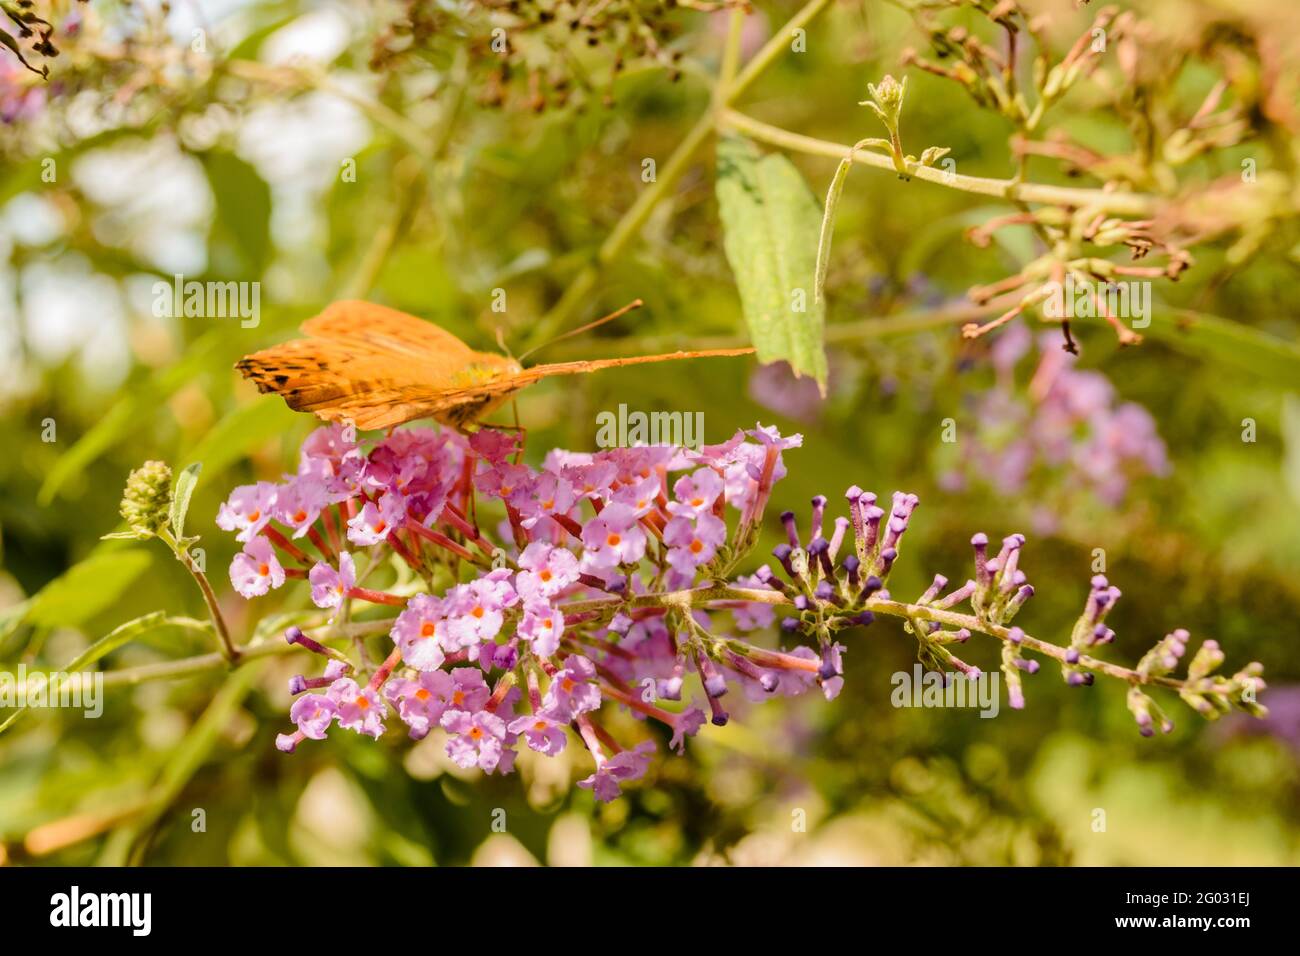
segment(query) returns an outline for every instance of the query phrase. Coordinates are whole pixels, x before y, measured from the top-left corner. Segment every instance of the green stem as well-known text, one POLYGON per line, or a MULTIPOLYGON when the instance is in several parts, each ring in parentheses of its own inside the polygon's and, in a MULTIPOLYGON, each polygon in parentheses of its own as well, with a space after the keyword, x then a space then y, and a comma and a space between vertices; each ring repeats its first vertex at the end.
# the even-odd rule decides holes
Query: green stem
MULTIPOLYGON (((106 672, 104 676, 104 687, 133 686, 153 680, 189 677, 226 666, 227 662, 222 654, 212 653, 193 657, 143 665, 106 672)), ((332 639, 349 639, 383 633, 391 629, 392 620, 380 620, 344 625, 334 625, 316 629, 308 634, 323 642, 332 639)), ((280 640, 270 640, 240 648, 237 667, 259 659, 303 651, 302 647, 280 640)))
POLYGON ((166 530, 160 530, 157 536, 166 543, 180 562, 190 573, 196 582, 205 600, 222 653, 227 662, 234 663, 239 659, 240 652, 235 647, 220 609, 217 597, 204 572, 197 567, 187 550, 181 547, 174 537, 166 530))
MULTIPOLYGON (((997 197, 1005 200, 1077 207, 1126 215, 1150 216, 1162 201, 1150 195, 1038 184, 955 174, 914 162, 906 166, 907 174, 922 180, 966 192, 997 197)), ((722 123, 755 139, 789 150, 841 160, 848 154, 852 161, 884 170, 897 171, 892 158, 860 150, 851 150, 849 146, 797 134, 762 122, 728 108, 719 116, 722 123)))
MULTIPOLYGON (((563 605, 565 613, 629 607, 659 607, 685 609, 704 606, 720 601, 742 601, 780 607, 794 606, 787 597, 774 590, 742 588, 716 584, 709 586, 677 591, 638 595, 624 602, 617 598, 596 599, 563 605)), ((873 598, 866 601, 865 608, 875 613, 908 620, 917 619, 934 621, 994 637, 1004 642, 1009 640, 1009 628, 989 623, 973 615, 902 602, 873 598)), ((1074 666, 1106 675, 1133 684, 1154 684, 1178 690, 1185 686, 1185 681, 1161 676, 1145 676, 1134 670, 1082 655, 1074 666)), ((1020 646, 1067 664, 1068 648, 1025 635, 1020 646)))
MULTIPOLYGON (((654 608, 683 610, 713 606, 720 602, 747 602, 779 607, 792 607, 790 599, 775 590, 743 588, 724 584, 714 584, 696 588, 636 595, 626 600, 613 597, 570 602, 560 606, 567 616, 596 613, 599 619, 625 609, 654 608)), ((865 608, 876 614, 899 618, 906 621, 925 620, 988 635, 1002 642, 1009 641, 1010 628, 985 621, 973 615, 916 604, 873 598, 866 601, 865 608)), ((1135 670, 1084 655, 1075 662, 1067 661, 1068 648, 1027 635, 1021 638, 1020 646, 1062 663, 1117 679, 1132 685, 1156 685, 1179 691, 1188 686, 1185 681, 1165 676, 1144 675, 1135 670)), ((221 667, 227 662, 218 653, 109 672, 105 675, 104 686, 130 686, 149 680, 186 677, 221 667)), ((291 652, 299 648, 280 642, 267 642, 243 649, 241 663, 291 652)), ((373 621, 341 628, 326 626, 322 631, 334 631, 334 637, 349 633, 377 633, 389 629, 390 621, 373 621)))
MULTIPOLYGON (((825 331, 825 341, 829 344, 841 344, 907 335, 958 325, 1000 314, 1019 296, 999 297, 985 304, 953 303, 930 309, 915 310, 828 325, 825 331)), ((741 336, 719 336, 691 339, 688 344, 670 335, 650 338, 611 339, 605 350, 611 357, 667 351, 688 346, 693 349, 736 348, 750 344, 749 339, 741 336)), ((555 350, 558 358, 577 357, 582 353, 579 346, 561 346, 555 350)))
MULTIPOLYGON (((600 247, 593 261, 579 271, 555 305, 535 324, 530 341, 535 344, 547 341, 562 329, 580 307, 586 303, 597 283, 602 270, 617 259, 631 241, 637 237, 656 206, 675 186, 711 133, 715 131, 722 111, 733 102, 784 52, 790 49, 790 33, 803 28, 829 5, 830 0, 809 0, 785 25, 778 30, 732 81, 724 85, 720 76, 710 107, 700 116, 656 175, 656 179, 621 217, 600 247)), ((723 71, 733 68, 724 49, 723 71)))

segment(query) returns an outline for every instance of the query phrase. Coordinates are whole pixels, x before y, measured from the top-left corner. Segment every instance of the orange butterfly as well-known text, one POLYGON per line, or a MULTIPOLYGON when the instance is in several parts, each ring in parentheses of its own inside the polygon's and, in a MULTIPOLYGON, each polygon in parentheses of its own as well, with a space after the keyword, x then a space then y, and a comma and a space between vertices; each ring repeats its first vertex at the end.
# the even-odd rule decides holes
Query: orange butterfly
MULTIPOLYGON (((308 338, 295 340, 247 355, 234 366, 262 392, 279 393, 292 409, 310 412, 327 421, 351 421, 360 429, 383 429, 428 416, 463 433, 525 386, 551 376, 587 373, 601 369, 687 358, 752 354, 753 348, 704 350, 614 359, 546 364, 525 368, 512 357, 472 350, 452 334, 434 324, 393 309, 363 301, 344 301, 335 303, 301 326, 308 338)), ((641 304, 637 302, 610 317, 617 316, 641 304)))

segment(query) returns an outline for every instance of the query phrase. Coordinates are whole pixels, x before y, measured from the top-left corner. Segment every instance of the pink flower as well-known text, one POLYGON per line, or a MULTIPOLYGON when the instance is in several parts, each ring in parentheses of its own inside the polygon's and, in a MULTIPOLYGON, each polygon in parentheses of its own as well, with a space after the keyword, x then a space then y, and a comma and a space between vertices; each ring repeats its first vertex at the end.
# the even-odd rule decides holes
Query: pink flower
POLYGON ((439 598, 426 594, 417 594, 411 598, 406 607, 395 620, 390 635, 400 649, 403 663, 422 671, 436 671, 444 661, 439 632, 442 623, 443 605, 439 598))
POLYGON ((348 592, 356 583, 355 567, 351 554, 345 551, 340 553, 338 570, 323 562, 317 562, 310 571, 308 576, 311 587, 312 600, 320 608, 337 608, 341 605, 348 592))
POLYGON ((657 498, 663 490, 658 475, 653 474, 649 476, 621 486, 614 493, 611 500, 616 503, 626 505, 638 519, 654 509, 657 498))
POLYGON ((675 517, 668 522, 663 533, 663 541, 670 547, 666 558, 673 569, 684 575, 693 576, 697 568, 713 560, 719 547, 725 542, 727 533, 725 522, 711 514, 705 513, 699 516, 694 525, 685 517, 675 517))
POLYGON ((293 538, 299 538, 306 534, 319 517, 323 509, 331 503, 324 480, 311 475, 305 475, 292 480, 279 488, 274 505, 274 516, 277 521, 293 530, 293 538))
POLYGON ((535 714, 527 714, 519 717, 509 724, 508 728, 511 733, 523 735, 530 749, 548 756, 553 756, 561 752, 567 744, 566 724, 540 712, 535 714))
POLYGON ((476 667, 458 667, 451 671, 452 683, 448 691, 449 695, 442 701, 446 708, 474 711, 481 710, 486 704, 491 694, 481 670, 476 667))
POLYGON ((524 615, 517 631, 519 637, 530 643, 533 653, 541 657, 549 657, 557 651, 564 628, 564 617, 559 609, 543 602, 533 602, 525 605, 524 615))
POLYGON ((635 484, 639 479, 650 478, 660 466, 666 466, 678 451, 672 446, 656 445, 611 449, 598 453, 597 459, 613 463, 616 468, 616 479, 619 485, 635 484))
POLYGON ((683 753, 685 748, 684 737, 695 736, 706 721, 706 716, 701 708, 693 706, 678 714, 673 726, 673 732, 670 742, 670 747, 676 750, 679 755, 683 753))
POLYGON ((566 464, 561 471, 562 476, 570 483, 579 497, 604 500, 611 494, 611 487, 617 476, 617 467, 610 461, 590 461, 580 464, 566 464))
POLYGON ((538 599, 548 601, 562 593, 578 580, 579 566, 577 558, 567 549, 552 546, 543 542, 533 542, 525 548, 518 561, 519 565, 523 570, 516 576, 515 589, 524 600, 538 599))
POLYGON ((327 690, 327 695, 334 701, 340 726, 377 739, 384 731, 385 710, 382 699, 376 691, 366 687, 360 687, 353 679, 345 677, 335 681, 327 690))
POLYGON ((338 500, 348 497, 355 491, 365 460, 355 441, 354 433, 339 423, 319 428, 312 432, 303 443, 300 454, 299 475, 314 477, 322 482, 331 496, 338 500))
POLYGON ((360 511, 348 523, 347 537, 351 543, 363 547, 372 546, 385 540, 390 532, 401 527, 405 520, 405 505, 400 495, 388 491, 380 497, 378 504, 367 502, 360 511))
POLYGON ((612 569, 620 564, 634 564, 640 561, 645 554, 646 544, 645 534, 639 525, 634 511, 628 505, 615 503, 608 506, 597 516, 589 520, 583 527, 582 540, 585 547, 584 566, 600 570, 612 569))
POLYGON ((573 507, 577 499, 572 486, 566 479, 552 472, 543 471, 528 481, 523 487, 515 500, 525 528, 530 528, 544 517, 559 514, 567 514, 573 507))
POLYGON ((758 423, 754 429, 746 433, 764 446, 774 447, 780 450, 801 447, 803 439, 802 435, 797 433, 787 437, 782 437, 775 426, 764 426, 758 423))
POLYGON ((711 513, 714 503, 722 493, 724 488, 723 479, 711 468, 700 468, 692 474, 678 479, 673 488, 675 501, 668 503, 668 511, 674 516, 692 518, 702 514, 711 513))
POLYGON ((414 739, 421 739, 438 724, 456 692, 456 683, 452 676, 445 671, 431 670, 423 672, 414 680, 399 678, 390 679, 384 686, 384 696, 398 712, 400 719, 410 727, 410 736, 414 739))
POLYGON ((231 494, 227 501, 220 506, 216 521, 219 528, 228 531, 239 531, 235 539, 241 542, 249 541, 261 531, 271 519, 275 508, 278 486, 270 482, 259 482, 255 484, 237 487, 231 494))
POLYGON ((504 461, 516 453, 519 445, 519 436, 517 432, 484 428, 469 437, 469 446, 474 452, 489 463, 496 464, 504 461))
POLYGON ((609 802, 621 795, 621 784, 642 778, 648 768, 650 755, 654 753, 656 747, 652 741, 644 741, 633 749, 624 750, 605 760, 599 761, 596 772, 578 783, 581 788, 592 790, 595 797, 602 802, 609 802))
POLYGON ((599 689, 592 681, 596 674, 595 665, 583 655, 571 655, 565 659, 563 668, 554 674, 544 700, 544 709, 558 719, 569 720, 578 715, 598 709, 601 705, 601 694, 599 689))
POLYGON ((505 722, 495 714, 482 710, 473 713, 463 710, 449 710, 442 715, 441 725, 453 735, 447 742, 446 753, 459 767, 466 769, 476 766, 487 772, 494 770, 501 761, 507 729, 505 722))
POLYGON ((474 478, 474 485, 476 489, 487 496, 505 501, 515 507, 526 502, 533 474, 529 467, 503 463, 494 464, 490 469, 479 472, 474 478))
POLYGON ((290 717, 304 736, 315 740, 324 739, 331 723, 337 713, 336 701, 332 697, 325 694, 309 694, 299 697, 293 704, 290 711, 290 717))
POLYGON ((229 572, 232 584, 238 593, 247 598, 264 595, 271 589, 280 587, 285 582, 285 573, 270 542, 265 537, 257 536, 245 544, 243 551, 233 559, 229 572))
POLYGON ((468 647, 470 659, 477 659, 478 644, 492 639, 500 632, 504 619, 504 611, 518 601, 518 597, 510 583, 511 571, 501 567, 468 584, 458 585, 449 591, 443 603, 445 626, 443 637, 444 647, 448 652, 468 647))

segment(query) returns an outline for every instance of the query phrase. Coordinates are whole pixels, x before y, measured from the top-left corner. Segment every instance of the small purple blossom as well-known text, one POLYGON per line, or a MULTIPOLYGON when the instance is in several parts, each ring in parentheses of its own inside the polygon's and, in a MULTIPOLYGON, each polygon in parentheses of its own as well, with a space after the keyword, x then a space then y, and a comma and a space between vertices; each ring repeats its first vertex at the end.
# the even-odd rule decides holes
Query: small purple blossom
POLYGON ((282 586, 285 580, 285 573, 270 542, 262 536, 256 536, 246 543, 242 552, 233 559, 229 572, 232 585, 241 596, 248 598, 264 595, 270 590, 282 586))
POLYGON ((381 697, 376 691, 368 687, 359 687, 355 680, 345 677, 332 683, 327 692, 328 697, 334 701, 337 719, 340 726, 377 739, 384 731, 385 708, 381 697))
POLYGON ((446 749, 448 756, 461 768, 466 769, 476 766, 487 773, 496 769, 502 758, 507 730, 505 722, 495 714, 482 710, 473 713, 463 710, 448 710, 442 716, 440 724, 454 736, 449 738, 446 749))
POLYGON ((403 662, 409 666, 421 671, 434 671, 441 666, 445 658, 438 629, 443 626, 443 601, 429 594, 419 594, 412 597, 405 609, 397 616, 390 633, 395 644, 400 648, 403 662))
POLYGON ((319 608, 339 608, 348 593, 356 584, 355 566, 351 555, 346 551, 339 554, 339 566, 337 570, 328 564, 320 562, 313 566, 308 576, 311 587, 312 600, 319 608))
POLYGON ((554 756, 563 750, 567 742, 566 723, 555 719, 544 712, 526 714, 517 718, 509 724, 509 732, 523 736, 530 749, 548 756, 554 756))
POLYGON ((545 700, 545 709, 556 716, 567 720, 600 707, 601 701, 600 690, 592 681, 596 674, 595 664, 583 655, 572 655, 565 659, 562 669, 553 674, 545 700))

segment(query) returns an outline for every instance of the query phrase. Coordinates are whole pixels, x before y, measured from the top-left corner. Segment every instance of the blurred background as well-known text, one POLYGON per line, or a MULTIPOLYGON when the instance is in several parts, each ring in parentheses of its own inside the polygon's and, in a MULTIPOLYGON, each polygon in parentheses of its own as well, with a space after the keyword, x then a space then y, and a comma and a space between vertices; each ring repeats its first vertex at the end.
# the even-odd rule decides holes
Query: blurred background
MULTIPOLYGON (((887 619, 851 636, 843 695, 745 706, 608 806, 570 784, 586 771, 575 749, 502 779, 458 771, 436 742, 336 734, 287 757, 272 742, 287 726, 287 679, 304 665, 292 655, 242 670, 110 686, 101 719, 37 710, 0 734, 0 861, 11 863, 282 864, 1295 864, 1300 861, 1300 416, 1296 391, 1297 146, 1285 109, 1244 106, 1242 141, 1181 164, 1169 191, 1203 188, 1255 161, 1281 201, 1191 249, 1196 262, 1177 284, 1159 282, 1148 341, 1122 351, 1102 322, 1076 322, 1081 358, 1067 362, 1056 333, 1033 316, 976 343, 962 343, 952 322, 869 325, 961 304, 968 288, 1013 273, 1035 253, 1030 231, 1009 229, 981 250, 963 232, 1011 206, 863 167, 847 178, 828 281, 829 395, 783 368, 744 361, 668 365, 541 384, 519 399, 533 461, 552 446, 591 451, 601 409, 703 410, 709 443, 760 420, 804 435, 770 513, 849 487, 916 492, 922 502, 890 590, 919 595, 936 571, 964 581, 971 533, 1028 535, 1023 567, 1038 591, 1017 622, 1043 639, 1066 641, 1099 556, 1124 597, 1109 621, 1119 635, 1106 657, 1129 665, 1174 626, 1222 643, 1229 671, 1263 660, 1272 717, 1204 722, 1172 696, 1161 699, 1178 726, 1169 737, 1140 738, 1114 680, 1072 690, 1049 668, 1026 680, 1027 708, 982 721, 974 711, 892 708, 890 675, 913 665, 914 640, 887 619), (1168 336, 1177 308, 1212 314, 1276 343, 1274 363, 1242 361, 1231 336, 1189 349, 1168 336), (491 807, 507 810, 507 832, 493 833, 491 807)), ((231 369, 237 357, 281 339, 335 298, 360 295, 434 320, 478 348, 528 349, 564 291, 644 189, 643 159, 659 169, 708 105, 730 14, 711 3, 121 2, 37 2, 59 55, 0 58, 0 662, 57 669, 119 624, 155 610, 202 618, 203 604, 183 568, 158 544, 109 541, 125 476, 147 458, 204 466, 189 516, 236 636, 246 638, 261 617, 305 604, 302 587, 245 603, 224 576, 236 543, 212 522, 232 486, 290 471, 312 421, 257 393, 231 369), (260 282, 260 320, 172 317, 155 308, 155 283, 185 279, 260 282), (509 26, 510 55, 493 52, 494 28, 509 26)), ((941 78, 902 66, 903 51, 929 42, 902 4, 837 1, 807 28, 806 51, 780 56, 737 106, 768 123, 844 145, 881 132, 860 101, 885 72, 910 78, 902 129, 909 147, 949 146, 962 174, 1009 177, 1011 125, 941 78)), ((722 251, 710 142, 565 322, 569 329, 641 296, 644 310, 540 353, 554 361, 747 340, 736 289, 722 251)), ((1190 116, 1222 74, 1258 89, 1300 70, 1295 9, 1287 0, 1149 0, 1140 6, 1153 97, 1190 116)), ((1098 154, 1131 155, 1142 134, 1115 112, 1104 75, 1054 106, 1049 121, 1098 154)), ((211 649, 191 632, 159 628, 117 649, 98 665, 109 670, 185 658, 211 649)), ((1097 11, 1034 1, 1057 58, 1089 27, 1097 11)), ((751 56, 799 5, 758 0, 743 23, 742 49, 751 56)), ((831 158, 790 155, 819 200, 835 167, 831 158)), ((1097 186, 1038 156, 1027 167, 1033 181, 1097 186)), ((966 6, 941 21, 993 32, 966 6)), ((992 669, 997 648, 971 645, 968 660, 992 669)), ((770 527, 753 564, 778 540, 770 527)))

